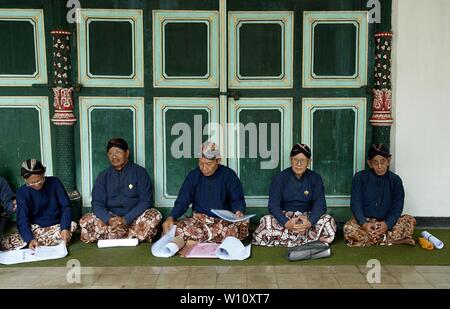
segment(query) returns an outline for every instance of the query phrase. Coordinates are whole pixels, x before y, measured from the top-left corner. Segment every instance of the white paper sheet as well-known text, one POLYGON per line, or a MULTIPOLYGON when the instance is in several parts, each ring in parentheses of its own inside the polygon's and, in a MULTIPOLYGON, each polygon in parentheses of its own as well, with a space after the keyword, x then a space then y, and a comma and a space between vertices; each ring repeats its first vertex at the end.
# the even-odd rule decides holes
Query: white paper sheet
POLYGON ((115 239, 99 240, 97 244, 99 249, 100 248, 120 247, 133 246, 137 246, 138 244, 138 239, 136 238, 131 238, 129 239, 115 239))
POLYGON ((421 234, 422 238, 423 237, 433 244, 435 248, 440 249, 441 249, 444 247, 444 243, 428 232, 427 231, 423 231, 421 234))
POLYGON ((151 248, 151 252, 154 256, 167 258, 172 256, 176 254, 184 245, 182 238, 177 239, 175 236, 176 230, 176 225, 173 225, 169 232, 162 236, 158 241, 153 244, 151 248))
POLYGON ((65 257, 68 253, 67 248, 64 242, 56 246, 41 246, 37 248, 34 251, 30 249, 25 249, 6 251, 0 251, 0 263, 3 264, 8 265, 20 263, 31 262, 46 260, 56 259, 65 257))
POLYGON ((227 260, 243 260, 249 258, 251 253, 251 244, 245 247, 240 240, 234 237, 230 236, 225 238, 221 245, 216 249, 216 254, 220 259, 227 260))
POLYGON ((212 209, 211 211, 218 216, 223 219, 230 222, 238 222, 247 220, 255 216, 257 214, 251 214, 245 215, 241 217, 236 217, 236 215, 232 212, 228 210, 216 209, 212 209))

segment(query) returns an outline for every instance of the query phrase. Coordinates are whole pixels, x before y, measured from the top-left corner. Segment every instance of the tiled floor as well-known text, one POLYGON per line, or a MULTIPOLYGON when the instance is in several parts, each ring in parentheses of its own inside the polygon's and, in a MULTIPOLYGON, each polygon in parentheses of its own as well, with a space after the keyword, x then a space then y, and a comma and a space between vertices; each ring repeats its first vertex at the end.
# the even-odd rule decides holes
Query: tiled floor
POLYGON ((310 288, 368 288, 410 288, 414 289, 433 288, 450 288, 450 266, 381 266, 380 283, 369 283, 366 276, 369 269, 365 266, 287 266, 221 266, 161 267, 82 267, 78 270, 64 268, 50 267, 0 268, 0 288, 203 288, 233 288, 237 289, 246 288, 264 288, 268 289, 285 288, 291 289, 310 288), (79 278, 79 282, 71 283, 79 278))

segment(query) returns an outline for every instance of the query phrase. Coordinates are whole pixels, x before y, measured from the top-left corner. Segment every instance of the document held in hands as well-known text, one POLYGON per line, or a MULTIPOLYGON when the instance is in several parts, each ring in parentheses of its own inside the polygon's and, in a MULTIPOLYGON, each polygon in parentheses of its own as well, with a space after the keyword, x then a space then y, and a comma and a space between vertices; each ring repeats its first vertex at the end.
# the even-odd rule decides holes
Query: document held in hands
POLYGON ((158 241, 153 244, 151 248, 151 252, 154 256, 159 257, 166 257, 164 258, 170 257, 176 254, 180 249, 184 247, 185 243, 182 237, 175 237, 176 229, 176 225, 173 225, 169 232, 162 236, 158 241))
POLYGON ((30 249, 25 249, 5 251, 0 251, 0 263, 3 264, 8 265, 20 263, 40 261, 45 260, 56 259, 65 257, 68 253, 66 244, 63 242, 58 245, 54 246, 41 246, 35 249, 34 251, 30 249))
POLYGON ((250 256, 251 252, 251 244, 245 247, 240 240, 234 237, 230 236, 225 238, 221 244, 209 243, 198 243, 193 246, 190 250, 184 257, 189 258, 219 258, 225 260, 242 260, 246 259, 250 256))
POLYGON ((216 209, 212 209, 211 211, 219 217, 227 221, 232 222, 238 222, 247 220, 255 216, 257 214, 251 214, 245 215, 241 217, 237 217, 234 213, 228 210, 216 209))

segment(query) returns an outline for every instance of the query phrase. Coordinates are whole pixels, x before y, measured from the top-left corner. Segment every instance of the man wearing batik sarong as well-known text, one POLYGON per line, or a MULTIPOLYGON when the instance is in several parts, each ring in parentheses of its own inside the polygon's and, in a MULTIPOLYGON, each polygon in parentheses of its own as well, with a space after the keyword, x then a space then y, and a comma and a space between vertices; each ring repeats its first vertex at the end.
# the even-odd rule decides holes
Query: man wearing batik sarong
POLYGON ((237 217, 243 216, 246 206, 242 186, 238 177, 234 171, 226 166, 220 165, 221 155, 215 143, 205 142, 202 146, 198 161, 199 166, 190 172, 183 183, 170 215, 163 224, 163 232, 165 233, 170 230, 173 224, 177 225, 176 235, 183 237, 184 241, 191 240, 201 242, 211 242, 220 243, 228 236, 232 236, 242 240, 248 236, 249 220, 233 223, 218 218, 211 210, 214 209, 221 209, 228 210, 236 214, 237 217), (190 204, 192 204, 193 216, 177 220, 188 210, 190 204))
POLYGON ((388 147, 382 144, 375 144, 370 147, 368 158, 368 163, 370 170, 361 171, 355 174, 352 184, 351 203, 351 209, 354 217, 344 225, 344 236, 348 246, 369 246, 377 244, 387 245, 398 244, 407 244, 414 245, 413 233, 417 221, 410 215, 401 215, 403 210, 404 202, 404 188, 400 177, 389 170, 389 166, 391 158, 388 147))
POLYGON ((311 158, 311 150, 306 144, 295 144, 292 149, 290 155, 291 166, 281 172, 273 178, 270 190, 268 206, 270 214, 261 218, 260 223, 253 235, 252 244, 264 246, 279 246, 292 247, 316 240, 329 244, 334 240, 336 229, 336 222, 330 215, 326 214, 326 203, 322 178, 316 173, 308 169, 311 158))
POLYGON ((130 152, 127 142, 121 138, 112 138, 107 145, 107 155, 111 166, 100 173, 95 182, 92 193, 92 207, 93 213, 87 213, 80 219, 81 235, 81 241, 88 243, 108 239, 136 238, 140 241, 146 241, 151 242, 157 231, 162 216, 156 209, 152 208, 152 201, 151 180, 146 170, 142 167, 129 161, 130 152))
POLYGON ((45 177, 45 173, 46 169, 41 162, 35 159, 30 159, 22 162, 21 175, 26 183, 16 191, 17 213, 17 224, 19 233, 14 233, 5 237, 1 243, 1 249, 5 250, 18 249, 27 246, 33 250, 40 246, 50 246, 59 244, 62 242, 69 243, 73 232, 75 231, 77 224, 71 221, 71 205, 68 195, 59 179, 55 177, 45 177))

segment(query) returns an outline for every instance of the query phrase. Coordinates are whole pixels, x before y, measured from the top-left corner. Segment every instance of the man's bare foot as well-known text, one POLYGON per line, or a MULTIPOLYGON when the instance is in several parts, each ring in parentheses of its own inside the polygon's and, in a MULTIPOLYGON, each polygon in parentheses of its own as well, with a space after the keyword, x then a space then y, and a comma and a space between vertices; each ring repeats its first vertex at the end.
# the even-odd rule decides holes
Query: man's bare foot
POLYGON ((412 238, 403 238, 405 239, 396 240, 392 241, 392 243, 393 245, 406 244, 414 246, 415 244, 415 240, 412 238))

